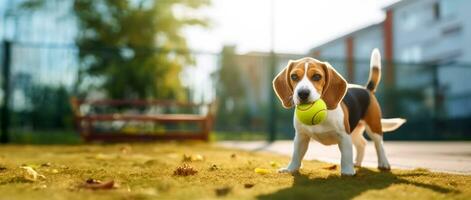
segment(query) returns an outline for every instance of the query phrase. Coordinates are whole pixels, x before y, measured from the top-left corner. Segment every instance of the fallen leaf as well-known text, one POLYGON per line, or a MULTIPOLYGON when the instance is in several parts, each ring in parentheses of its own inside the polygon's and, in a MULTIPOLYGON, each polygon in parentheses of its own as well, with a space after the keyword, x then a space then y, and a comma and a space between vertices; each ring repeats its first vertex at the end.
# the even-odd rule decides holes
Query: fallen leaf
POLYGON ((97 184, 101 183, 101 181, 94 179, 90 178, 86 180, 86 183, 89 184, 97 184))
POLYGON ((216 164, 212 164, 209 169, 211 171, 219 170, 220 169, 216 164))
POLYGON ((181 176, 187 176, 196 174, 198 171, 188 164, 186 163, 184 163, 184 164, 178 167, 177 168, 174 172, 174 175, 181 176))
POLYGON ((251 183, 245 183, 244 186, 244 188, 248 189, 254 187, 255 184, 251 183))
POLYGON ((24 167, 19 167, 25 170, 24 178, 27 180, 32 181, 33 181, 33 182, 38 180, 38 178, 40 178, 45 179, 46 177, 45 176, 40 174, 37 172, 31 167, 27 166, 22 166, 24 167))
POLYGON ((232 188, 230 187, 224 187, 220 188, 216 188, 215 191, 217 196, 225 196, 231 192, 232 188))
POLYGON ((112 180, 104 182, 103 182, 99 180, 89 178, 89 179, 86 180, 84 184, 81 185, 82 188, 90 189, 92 190, 107 189, 111 189, 115 188, 115 182, 112 180))
POLYGON ((336 170, 337 169, 337 165, 330 165, 332 166, 325 167, 322 169, 331 170, 336 170))
POLYGON ((255 173, 262 174, 262 175, 271 173, 272 172, 268 169, 260 168, 255 168, 254 171, 255 173))

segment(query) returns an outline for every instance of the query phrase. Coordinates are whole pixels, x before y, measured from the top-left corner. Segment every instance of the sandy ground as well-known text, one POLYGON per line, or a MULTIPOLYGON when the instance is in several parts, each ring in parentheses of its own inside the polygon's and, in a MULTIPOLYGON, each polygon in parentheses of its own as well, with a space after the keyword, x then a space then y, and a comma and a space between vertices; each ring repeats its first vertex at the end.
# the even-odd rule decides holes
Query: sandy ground
MULTIPOLYGON (((471 174, 471 142, 405 142, 385 141, 385 148, 388 158, 393 168, 400 168, 404 169, 415 168, 426 168, 435 171, 467 174, 471 174)), ((220 145, 226 147, 237 148, 252 151, 263 151, 281 154, 291 156, 293 149, 292 141, 277 141, 271 144, 263 141, 242 142, 240 141, 228 141, 220 142, 220 145)), ((312 141, 305 158, 309 160, 315 159, 333 163, 340 163, 340 154, 337 145, 325 146, 316 142, 312 141)), ((377 167, 377 159, 375 149, 373 143, 369 142, 366 148, 366 153, 363 166, 373 167, 377 167)))

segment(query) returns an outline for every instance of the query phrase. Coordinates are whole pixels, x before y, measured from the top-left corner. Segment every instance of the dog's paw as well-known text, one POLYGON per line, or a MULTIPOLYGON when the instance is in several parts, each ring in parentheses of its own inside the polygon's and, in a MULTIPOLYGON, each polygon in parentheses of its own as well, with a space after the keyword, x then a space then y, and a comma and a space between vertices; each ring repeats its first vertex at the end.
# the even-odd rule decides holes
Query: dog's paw
POLYGON ((389 163, 387 162, 380 162, 378 165, 378 169, 381 171, 390 171, 391 169, 391 167, 389 163))
POLYGON ((355 176, 356 174, 354 171, 352 172, 341 172, 341 176, 350 177, 351 176, 355 176))
POLYGON ((341 171, 341 175, 344 176, 354 176, 356 173, 354 168, 352 167, 353 168, 343 169, 341 171))
POLYGON ((392 168, 388 165, 386 166, 378 166, 378 169, 381 171, 390 171, 391 169, 392 168))
POLYGON ((281 168, 277 171, 280 173, 288 173, 293 174, 298 173, 298 170, 300 169, 295 169, 287 167, 285 168, 281 168))

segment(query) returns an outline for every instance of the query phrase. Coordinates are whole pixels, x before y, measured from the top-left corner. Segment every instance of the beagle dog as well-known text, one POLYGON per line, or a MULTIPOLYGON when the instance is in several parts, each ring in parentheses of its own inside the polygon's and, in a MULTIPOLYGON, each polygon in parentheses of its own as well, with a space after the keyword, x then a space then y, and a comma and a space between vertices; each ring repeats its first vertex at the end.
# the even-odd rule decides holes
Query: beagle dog
POLYGON ((365 128, 369 137, 374 142, 378 159, 378 168, 382 170, 391 170, 383 145, 383 132, 393 131, 401 126, 407 120, 400 118, 382 119, 381 109, 375 94, 376 89, 381 77, 381 59, 379 49, 374 49, 371 54, 369 79, 365 87, 347 83, 343 77, 327 62, 323 62, 308 57, 290 62, 273 80, 273 89, 285 109, 304 103, 310 103, 320 99, 324 100, 327 106, 327 117, 322 123, 315 125, 304 125, 294 116, 294 124, 295 132, 294 147, 291 161, 287 167, 278 171, 293 173, 298 171, 301 166, 301 162, 307 150, 311 138, 325 145, 338 144, 341 154, 341 175, 355 175, 355 166, 360 167, 364 156, 366 141, 363 135, 365 128), (357 151, 354 165, 352 143, 357 151))

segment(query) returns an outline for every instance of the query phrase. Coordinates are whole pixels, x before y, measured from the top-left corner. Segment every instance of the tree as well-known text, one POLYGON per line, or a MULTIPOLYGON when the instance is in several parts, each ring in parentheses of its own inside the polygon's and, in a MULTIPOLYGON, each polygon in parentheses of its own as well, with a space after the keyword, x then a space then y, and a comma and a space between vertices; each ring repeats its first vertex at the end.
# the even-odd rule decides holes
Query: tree
MULTIPOLYGON (((84 77, 98 78, 99 86, 103 88, 111 98, 167 98, 184 99, 186 95, 179 81, 179 74, 183 66, 193 62, 185 39, 181 30, 189 25, 207 26, 207 20, 194 14, 198 9, 209 4, 209 0, 73 0, 72 7, 72 12, 77 21, 79 32, 76 39, 76 44, 79 50, 79 58, 84 68, 79 77, 83 85, 84 77)), ((29 0, 23 6, 29 9, 38 9, 51 2, 47 0, 29 0)))

